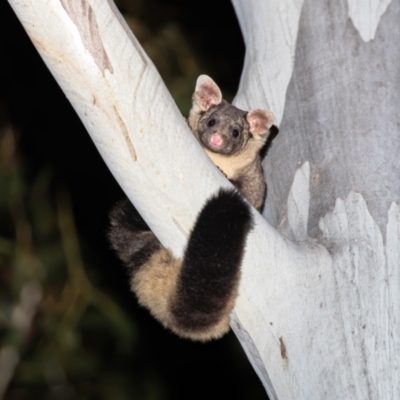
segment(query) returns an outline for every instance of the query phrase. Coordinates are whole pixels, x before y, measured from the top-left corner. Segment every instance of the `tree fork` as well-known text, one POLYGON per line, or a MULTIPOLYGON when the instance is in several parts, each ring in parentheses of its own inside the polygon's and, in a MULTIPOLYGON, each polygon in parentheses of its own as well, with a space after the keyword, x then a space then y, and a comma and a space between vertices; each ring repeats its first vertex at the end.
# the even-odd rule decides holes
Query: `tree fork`
MULTIPOLYGON (((400 233, 399 184, 399 69, 400 9, 399 0, 375 2, 341 1, 328 4, 328 0, 287 1, 233 0, 246 42, 246 60, 236 103, 241 108, 270 108, 281 122, 281 131, 265 162, 269 192, 265 216, 276 229, 255 213, 256 227, 249 236, 238 300, 232 318, 232 325, 271 399, 400 399, 399 350, 400 233)), ((82 120, 102 156, 123 189, 163 244, 179 256, 198 212, 207 198, 221 187, 230 185, 197 144, 152 63, 137 42, 111 0, 59 1, 37 0, 9 0, 29 36, 82 120)))

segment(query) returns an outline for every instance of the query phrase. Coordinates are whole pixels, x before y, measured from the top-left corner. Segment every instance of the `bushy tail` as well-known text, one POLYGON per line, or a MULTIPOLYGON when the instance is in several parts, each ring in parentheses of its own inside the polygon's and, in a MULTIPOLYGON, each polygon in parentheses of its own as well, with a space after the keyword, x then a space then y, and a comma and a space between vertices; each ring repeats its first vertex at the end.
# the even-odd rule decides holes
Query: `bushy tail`
POLYGON ((199 215, 190 236, 182 261, 175 259, 169 251, 163 248, 133 207, 126 202, 118 204, 111 214, 111 230, 109 236, 112 245, 120 257, 129 268, 132 275, 132 288, 141 303, 165 326, 183 337, 204 341, 222 336, 229 328, 229 314, 234 305, 240 277, 240 268, 245 248, 247 234, 253 225, 250 207, 235 190, 222 189, 208 200, 199 215))

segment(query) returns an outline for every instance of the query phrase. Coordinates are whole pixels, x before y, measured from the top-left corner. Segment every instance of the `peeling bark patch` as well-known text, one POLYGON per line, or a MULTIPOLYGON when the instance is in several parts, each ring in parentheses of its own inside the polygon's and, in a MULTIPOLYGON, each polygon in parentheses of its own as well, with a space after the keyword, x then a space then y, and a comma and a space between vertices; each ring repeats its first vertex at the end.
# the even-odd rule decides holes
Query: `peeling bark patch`
POLYGON ((87 51, 91 54, 104 77, 105 71, 107 68, 111 74, 114 72, 110 59, 108 57, 101 38, 99 29, 94 12, 87 0, 60 0, 61 4, 76 26, 82 39, 82 42, 87 51))
POLYGON ((287 351, 286 346, 283 340, 283 337, 281 337, 279 338, 280 346, 281 357, 285 362, 287 359, 287 351))
POLYGON ((391 0, 371 0, 367 1, 361 0, 348 0, 349 15, 355 27, 358 31, 362 39, 366 42, 374 39, 381 17, 391 2, 391 0))
POLYGON ((133 161, 137 161, 137 157, 136 152, 132 143, 129 136, 128 130, 119 113, 116 107, 114 105, 114 112, 117 119, 123 135, 127 146, 130 153, 132 157, 133 161))
POLYGON ((310 189, 309 185, 310 179, 310 164, 308 160, 296 171, 293 183, 290 189, 287 204, 287 218, 282 220, 280 226, 280 230, 285 236, 298 241, 308 240, 307 229, 309 213, 310 195, 310 189))
POLYGON ((365 199, 359 193, 351 192, 345 200, 337 199, 334 210, 323 217, 320 221, 320 226, 326 245, 330 250, 332 255, 335 284, 338 295, 344 339, 344 347, 349 370, 357 380, 357 395, 350 398, 375 399, 400 399, 398 369, 392 367, 400 364, 399 346, 400 342, 399 327, 400 303, 399 299, 400 231, 399 217, 400 211, 397 205, 389 209, 385 246, 381 230, 369 212, 365 199), (396 337, 389 336, 392 329, 396 337))

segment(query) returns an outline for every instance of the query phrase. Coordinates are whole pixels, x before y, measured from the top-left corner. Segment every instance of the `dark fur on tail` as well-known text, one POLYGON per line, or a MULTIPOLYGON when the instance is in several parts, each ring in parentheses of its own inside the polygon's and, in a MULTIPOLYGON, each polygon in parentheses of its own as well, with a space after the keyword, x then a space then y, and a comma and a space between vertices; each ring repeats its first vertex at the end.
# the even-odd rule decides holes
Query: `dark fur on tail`
POLYGON ((195 331, 204 330, 218 322, 224 314, 229 313, 233 305, 229 306, 236 296, 237 289, 240 276, 240 268, 244 251, 246 237, 252 223, 251 213, 248 205, 235 190, 221 190, 217 195, 208 201, 200 213, 189 240, 183 259, 181 272, 179 277, 176 296, 173 303, 172 311, 176 321, 182 328, 195 331))
POLYGON ((151 231, 146 223, 128 199, 127 198, 120 201, 113 209, 110 214, 110 219, 111 227, 108 234, 108 237, 112 247, 116 252, 118 256, 128 268, 130 273, 133 274, 144 264, 148 261, 151 256, 162 247, 159 241, 151 231))
POLYGON ((249 206, 235 190, 221 189, 217 194, 208 200, 199 215, 190 236, 182 261, 176 260, 169 251, 163 248, 137 212, 127 201, 119 203, 110 215, 111 223, 109 238, 114 248, 121 259, 129 268, 132 275, 132 288, 141 303, 165 326, 181 336, 203 341, 222 336, 229 328, 229 314, 234 305, 240 277, 240 268, 245 248, 246 237, 252 225, 252 218, 249 206))

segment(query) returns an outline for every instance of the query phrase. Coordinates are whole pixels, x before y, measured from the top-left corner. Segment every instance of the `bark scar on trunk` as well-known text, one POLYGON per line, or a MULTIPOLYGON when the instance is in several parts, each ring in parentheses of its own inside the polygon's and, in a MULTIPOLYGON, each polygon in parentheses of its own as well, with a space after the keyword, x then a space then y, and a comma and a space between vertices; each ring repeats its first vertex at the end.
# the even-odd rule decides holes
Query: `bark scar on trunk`
POLYGON ((137 161, 137 155, 135 149, 131 140, 129 134, 128 130, 124 122, 115 105, 114 106, 114 112, 123 135, 129 151, 132 157, 133 161, 137 161))
POLYGON ((60 0, 61 4, 79 31, 84 46, 91 55, 104 76, 106 68, 112 74, 114 71, 110 60, 104 47, 94 12, 87 0, 82 0, 78 1, 74 0, 60 0))
POLYGON ((282 359, 285 361, 287 360, 287 351, 286 346, 283 340, 283 337, 281 337, 279 338, 280 346, 280 350, 282 359))

